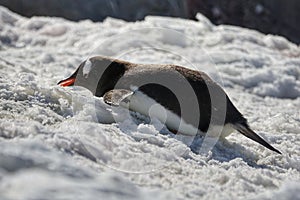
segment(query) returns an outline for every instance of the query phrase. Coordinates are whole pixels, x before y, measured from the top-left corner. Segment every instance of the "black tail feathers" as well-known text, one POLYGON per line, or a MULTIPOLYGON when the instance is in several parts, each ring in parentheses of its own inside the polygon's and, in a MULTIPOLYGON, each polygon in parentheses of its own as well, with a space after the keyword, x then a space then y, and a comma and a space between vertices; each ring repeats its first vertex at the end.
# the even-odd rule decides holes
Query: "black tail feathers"
POLYGON ((258 135, 249 127, 247 123, 241 123, 236 124, 233 124, 235 129, 245 136, 257 142, 267 148, 280 154, 282 153, 280 151, 276 149, 268 143, 262 138, 258 135))

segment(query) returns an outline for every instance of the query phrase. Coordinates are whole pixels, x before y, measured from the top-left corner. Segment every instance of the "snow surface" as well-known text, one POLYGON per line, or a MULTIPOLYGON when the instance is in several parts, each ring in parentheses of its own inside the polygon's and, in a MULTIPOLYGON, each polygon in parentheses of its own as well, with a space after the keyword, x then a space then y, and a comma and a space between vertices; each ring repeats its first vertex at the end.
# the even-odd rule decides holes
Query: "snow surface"
POLYGON ((96 23, 86 20, 77 23, 58 18, 37 17, 23 18, 0 6, 0 191, 0 199, 191 199, 300 199, 300 60, 300 48, 281 37, 262 34, 256 31, 225 25, 215 26, 201 14, 197 15, 199 22, 173 18, 148 16, 144 21, 130 23, 108 17, 103 23, 96 23), (71 74, 80 63, 93 55, 105 55, 140 63, 172 63, 204 71, 221 84, 240 111, 247 117, 252 128, 284 154, 280 156, 236 133, 219 142, 207 153, 198 153, 203 140, 198 138, 191 142, 191 138, 177 137, 173 135, 157 120, 150 120, 136 113, 131 114, 136 116, 131 119, 108 110, 99 98, 95 98, 83 88, 61 88, 55 83, 71 74), (113 117, 122 118, 119 123, 109 124, 113 117))

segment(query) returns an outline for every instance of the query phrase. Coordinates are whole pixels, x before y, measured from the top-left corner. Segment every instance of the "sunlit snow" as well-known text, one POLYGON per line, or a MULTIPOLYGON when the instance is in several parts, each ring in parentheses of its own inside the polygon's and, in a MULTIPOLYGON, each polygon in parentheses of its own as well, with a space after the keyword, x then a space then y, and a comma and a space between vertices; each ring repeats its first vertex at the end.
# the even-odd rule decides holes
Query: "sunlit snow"
MULTIPOLYGON (((164 199, 300 199, 300 48, 280 36, 266 35, 253 30, 224 25, 216 26, 199 13, 197 17, 198 21, 150 16, 139 22, 129 22, 108 18, 102 24, 89 21, 73 22, 58 18, 40 17, 24 18, 0 6, 0 185, 0 199, 164 199), (137 113, 131 113, 130 118, 126 112, 112 110, 98 98, 93 97, 90 92, 78 87, 63 88, 55 84, 61 80, 72 74, 80 63, 94 55, 103 55, 138 63, 172 63, 204 71, 223 87, 236 106, 247 119, 254 130, 284 154, 279 155, 235 132, 224 140, 220 140, 207 154, 199 153, 203 142, 202 138, 187 138, 173 135, 157 120, 151 120, 137 113), (118 118, 119 123, 109 123, 118 118)), ((87 64, 86 73, 90 70, 87 64)))

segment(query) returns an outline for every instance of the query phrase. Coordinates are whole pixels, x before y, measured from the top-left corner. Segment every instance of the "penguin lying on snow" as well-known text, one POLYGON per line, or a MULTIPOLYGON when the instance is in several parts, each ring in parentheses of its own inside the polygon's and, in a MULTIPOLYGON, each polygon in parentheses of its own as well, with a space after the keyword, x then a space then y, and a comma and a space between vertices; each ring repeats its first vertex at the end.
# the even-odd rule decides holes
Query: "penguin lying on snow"
POLYGON ((232 103, 222 88, 203 72, 189 69, 180 66, 172 65, 137 64, 105 57, 97 56, 89 59, 80 64, 77 70, 68 78, 57 83, 62 86, 71 86, 75 85, 84 87, 90 90, 95 96, 102 97, 107 104, 114 106, 121 106, 126 107, 133 111, 149 116, 149 111, 153 108, 152 113, 158 119, 164 123, 172 132, 188 135, 202 134, 212 132, 219 130, 221 137, 225 137, 235 130, 247 137, 259 143, 269 149, 281 154, 280 152, 269 144, 252 130, 243 116, 232 103))

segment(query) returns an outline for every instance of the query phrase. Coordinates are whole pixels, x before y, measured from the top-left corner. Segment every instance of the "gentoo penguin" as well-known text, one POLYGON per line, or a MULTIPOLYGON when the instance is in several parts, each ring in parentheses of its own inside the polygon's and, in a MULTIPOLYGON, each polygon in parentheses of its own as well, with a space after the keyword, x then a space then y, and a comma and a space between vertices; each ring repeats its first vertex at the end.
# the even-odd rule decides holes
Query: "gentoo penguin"
POLYGON ((249 126, 246 120, 233 104, 222 88, 203 72, 189 69, 176 65, 136 64, 107 57, 97 56, 88 59, 80 64, 76 71, 68 78, 59 82, 59 86, 71 86, 75 85, 84 87, 91 91, 95 96, 102 97, 107 104, 114 106, 127 106, 129 109, 149 116, 149 110, 154 107, 153 114, 165 124, 167 128, 173 132, 188 135, 205 134, 217 127, 221 127, 221 137, 225 137, 235 130, 269 149, 281 154, 281 152, 274 148, 252 130, 249 126), (165 110, 163 116, 160 113, 165 110))

